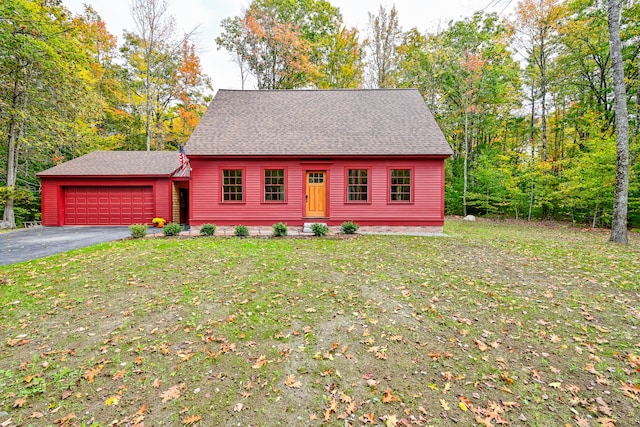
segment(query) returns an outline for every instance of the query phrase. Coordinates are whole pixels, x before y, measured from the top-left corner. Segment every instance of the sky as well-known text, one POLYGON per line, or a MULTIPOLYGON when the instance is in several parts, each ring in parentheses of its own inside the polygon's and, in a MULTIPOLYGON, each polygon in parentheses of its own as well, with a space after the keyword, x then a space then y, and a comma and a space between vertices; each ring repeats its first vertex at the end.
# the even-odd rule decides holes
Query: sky
MULTIPOLYGON (((238 66, 233 62, 230 54, 223 49, 218 50, 214 39, 220 34, 220 22, 225 18, 241 15, 243 10, 249 7, 250 0, 167 0, 169 12, 175 19, 177 30, 184 34, 197 28, 195 42, 203 70, 213 81, 214 89, 241 89, 241 81, 238 66)), ((518 0, 380 0, 376 1, 356 0, 328 0, 332 5, 340 8, 345 26, 358 28, 360 34, 365 34, 368 20, 368 12, 377 13, 380 4, 389 11, 394 4, 397 10, 400 25, 405 31, 415 27, 422 32, 443 28, 450 20, 459 20, 470 16, 477 11, 495 12, 505 16, 513 10, 518 0)), ((130 11, 130 0, 63 0, 63 4, 73 13, 78 14, 82 13, 84 4, 91 5, 105 22, 109 32, 117 37, 120 44, 122 38, 123 30, 136 31, 130 11)), ((245 89, 255 89, 254 83, 250 81, 245 85, 245 89)))

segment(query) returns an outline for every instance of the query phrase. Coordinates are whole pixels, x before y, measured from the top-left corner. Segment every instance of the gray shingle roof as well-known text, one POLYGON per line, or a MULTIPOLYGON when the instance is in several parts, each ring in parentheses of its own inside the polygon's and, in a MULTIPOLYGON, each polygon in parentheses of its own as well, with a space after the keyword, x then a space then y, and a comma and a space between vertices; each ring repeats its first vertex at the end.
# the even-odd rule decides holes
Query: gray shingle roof
POLYGON ((251 91, 219 90, 185 148, 188 155, 230 155, 234 156, 251 155, 301 155, 305 156, 334 155, 451 155, 452 151, 444 136, 418 91, 414 89, 390 89, 386 90, 302 90, 280 91, 251 91))
POLYGON ((38 173, 39 177, 60 176, 131 176, 142 175, 169 176, 181 166, 177 152, 161 151, 96 151, 38 173))

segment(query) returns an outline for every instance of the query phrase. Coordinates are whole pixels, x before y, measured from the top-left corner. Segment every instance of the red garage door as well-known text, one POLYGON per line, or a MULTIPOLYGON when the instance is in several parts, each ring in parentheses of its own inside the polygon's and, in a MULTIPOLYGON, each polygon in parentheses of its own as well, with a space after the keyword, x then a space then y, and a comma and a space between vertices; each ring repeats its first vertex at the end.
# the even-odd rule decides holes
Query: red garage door
POLYGON ((153 217, 153 190, 151 186, 96 187, 64 187, 64 195, 65 225, 129 225, 137 223, 150 223, 153 217))

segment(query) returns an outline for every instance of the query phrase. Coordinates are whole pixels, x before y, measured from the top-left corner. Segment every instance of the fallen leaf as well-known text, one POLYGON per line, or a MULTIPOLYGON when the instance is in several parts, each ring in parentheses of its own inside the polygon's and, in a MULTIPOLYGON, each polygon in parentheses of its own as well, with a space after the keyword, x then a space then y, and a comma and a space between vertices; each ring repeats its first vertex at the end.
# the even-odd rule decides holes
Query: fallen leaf
POLYGON ((111 396, 105 401, 105 405, 107 406, 116 405, 118 404, 120 399, 119 396, 111 396))
POLYGON ((388 390, 385 390, 382 400, 383 403, 389 403, 395 400, 396 400, 396 396, 394 396, 391 390, 387 389, 388 390))
POLYGON ((591 427, 591 425, 587 418, 579 417, 576 418, 576 419, 578 427, 591 427))
POLYGON ((163 403, 168 401, 177 399, 180 395, 181 393, 180 389, 180 385, 175 385, 160 394, 163 403))
POLYGON ((13 407, 16 408, 21 408, 26 403, 27 399, 26 397, 22 397, 15 400, 14 403, 13 407))
POLYGON ((201 416, 197 415, 192 415, 183 419, 182 422, 183 425, 191 425, 196 423, 201 420, 201 416))
POLYGON ((290 374, 287 378, 285 382, 285 385, 290 388, 301 388, 303 384, 299 381, 297 381, 294 374, 290 374))
POLYGON ((89 383, 93 383, 94 381, 95 376, 99 374, 102 370, 104 366, 103 364, 97 366, 86 371, 84 375, 84 378, 88 380, 89 383))
POLYGON ((474 343, 476 344, 480 351, 484 352, 488 350, 488 348, 487 344, 483 342, 484 341, 478 339, 474 339, 474 343))
POLYGON ((267 360, 265 355, 261 355, 252 366, 253 369, 259 369, 265 365, 269 363, 269 361, 267 360))
POLYGON ((610 417, 613 413, 612 409, 609 406, 601 397, 597 397, 596 400, 597 405, 598 403, 598 411, 610 417))
POLYGON ((615 422, 615 420, 611 418, 601 417, 596 420, 601 424, 601 427, 616 427, 615 422))
POLYGON ((393 415, 387 416, 385 422, 385 427, 396 427, 398 423, 398 421, 396 416, 395 414, 393 415))
POLYGON ((450 409, 450 408, 448 404, 444 399, 440 399, 440 403, 442 407, 445 411, 449 411, 450 409))
POLYGON ((62 418, 57 420, 54 420, 54 423, 59 424, 62 426, 67 426, 71 420, 76 418, 75 414, 73 413, 71 413, 62 418))
POLYGON ((234 411, 236 412, 240 412, 244 409, 244 405, 241 403, 236 403, 233 408, 234 411))

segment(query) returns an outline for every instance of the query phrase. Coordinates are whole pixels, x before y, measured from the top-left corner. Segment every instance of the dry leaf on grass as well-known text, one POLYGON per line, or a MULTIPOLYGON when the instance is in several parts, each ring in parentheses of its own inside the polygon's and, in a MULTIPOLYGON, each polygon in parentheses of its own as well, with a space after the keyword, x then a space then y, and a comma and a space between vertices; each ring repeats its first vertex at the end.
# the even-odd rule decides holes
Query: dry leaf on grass
POLYGON ((162 398, 162 402, 164 403, 168 401, 174 400, 180 397, 181 391, 181 387, 180 385, 176 385, 161 393, 160 396, 162 398))
POLYGON ((261 355, 252 366, 252 368, 257 369, 259 369, 265 365, 269 363, 269 361, 267 360, 265 355, 261 355))
POLYGON ((201 420, 201 416, 197 415, 192 415, 183 419, 182 422, 183 425, 192 425, 196 423, 201 420))
POLYGON ((285 382, 285 385, 290 388, 301 388, 303 384, 299 381, 297 381, 294 374, 290 374, 287 378, 285 382))

